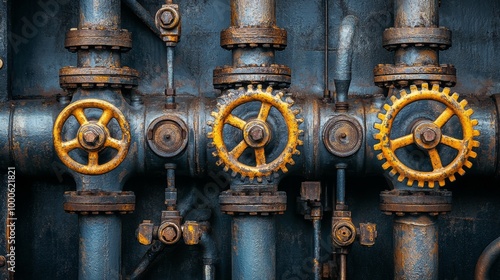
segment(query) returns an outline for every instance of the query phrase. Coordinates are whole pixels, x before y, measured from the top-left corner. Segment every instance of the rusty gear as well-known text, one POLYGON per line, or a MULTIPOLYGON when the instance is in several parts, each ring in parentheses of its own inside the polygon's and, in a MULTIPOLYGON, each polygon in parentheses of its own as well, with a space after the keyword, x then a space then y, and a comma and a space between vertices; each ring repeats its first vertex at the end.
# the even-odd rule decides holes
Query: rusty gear
POLYGON ((416 180, 419 187, 423 187, 426 182, 430 188, 434 188, 434 183, 438 182, 440 186, 444 186, 446 177, 452 182, 455 180, 454 174, 458 172, 462 176, 465 172, 463 166, 471 168, 472 164, 467 158, 475 158, 477 154, 472 149, 479 146, 479 142, 473 139, 475 136, 479 136, 481 132, 473 129, 479 122, 470 118, 473 113, 472 109, 465 109, 467 103, 466 99, 458 102, 459 95, 456 93, 450 94, 450 88, 444 88, 441 92, 438 85, 434 85, 430 90, 428 84, 424 82, 420 90, 414 84, 410 88, 411 92, 409 94, 405 89, 400 92, 400 98, 393 96, 391 97, 392 105, 386 104, 382 107, 386 110, 385 114, 379 113, 378 118, 383 122, 374 124, 374 128, 380 131, 373 137, 381 142, 374 145, 375 150, 382 151, 376 156, 380 160, 387 160, 382 166, 385 170, 392 168, 389 173, 393 176, 399 174, 397 179, 401 182, 407 177, 407 185, 411 187, 416 180), (418 141, 423 141, 417 138, 414 132, 396 139, 390 139, 393 122, 398 113, 406 106, 411 103, 423 100, 431 100, 439 102, 443 104, 447 107, 435 121, 429 123, 430 126, 436 126, 439 130, 446 124, 449 119, 455 115, 458 117, 463 133, 463 139, 457 139, 453 137, 445 135, 441 135, 436 141, 435 145, 423 146, 428 153, 432 164, 433 171, 427 172, 411 169, 401 162, 396 155, 395 151, 400 148, 413 144, 418 144, 418 141), (437 144, 444 144, 459 151, 456 156, 447 166, 442 166, 441 159, 436 148, 437 144))
POLYGON ((62 110, 55 122, 53 130, 54 146, 56 153, 63 163, 71 169, 81 174, 96 175, 107 173, 117 167, 126 157, 130 143, 130 130, 129 125, 125 117, 121 111, 110 103, 102 100, 94 99, 84 99, 72 103, 62 110), (80 125, 80 127, 75 138, 67 141, 63 141, 62 134, 64 125, 70 116, 74 116, 80 125), (74 160, 69 154, 73 149, 81 149, 88 152, 88 163, 85 165, 74 160), (115 149, 118 153, 112 159, 105 163, 99 164, 99 152, 108 147, 115 149), (116 120, 121 130, 121 139, 112 138, 107 126, 113 118, 116 120), (89 120, 85 114, 85 109, 96 108, 102 110, 102 114, 99 120, 89 120), (86 135, 89 131, 91 135, 86 135), (86 132, 84 128, 88 128, 86 132))
POLYGON ((246 91, 242 88, 238 91, 231 90, 225 96, 221 97, 221 101, 217 103, 218 111, 211 114, 214 118, 214 122, 208 122, 208 125, 212 126, 212 131, 206 135, 213 140, 213 145, 217 150, 212 154, 219 158, 217 165, 224 165, 225 172, 232 170, 233 177, 240 173, 242 179, 248 177, 252 182, 255 177, 258 182, 262 182, 262 177, 268 177, 270 180, 270 175, 280 170, 284 173, 288 171, 286 164, 294 165, 293 156, 301 153, 296 149, 298 145, 303 145, 298 136, 304 132, 299 129, 299 123, 303 122, 302 118, 297 120, 296 116, 300 111, 291 109, 293 102, 292 98, 287 97, 285 101, 282 100, 283 94, 282 90, 273 92, 272 87, 268 87, 264 92, 261 84, 256 87, 249 85, 246 91), (285 121, 288 130, 288 134, 286 146, 279 156, 271 162, 266 162, 266 157, 264 149, 268 142, 261 142, 260 144, 252 143, 254 139, 267 138, 265 137, 255 137, 258 135, 252 135, 252 131, 247 129, 250 123, 255 123, 259 130, 264 130, 268 129, 267 118, 272 107, 275 107, 280 113, 285 121), (239 106, 254 101, 260 101, 262 104, 257 117, 251 120, 243 120, 232 114, 232 111, 239 106), (231 125, 243 131, 246 137, 229 152, 224 141, 223 130, 225 124, 231 125), (242 163, 238 159, 247 148, 253 148, 255 152, 255 157, 256 165, 252 166, 242 163))

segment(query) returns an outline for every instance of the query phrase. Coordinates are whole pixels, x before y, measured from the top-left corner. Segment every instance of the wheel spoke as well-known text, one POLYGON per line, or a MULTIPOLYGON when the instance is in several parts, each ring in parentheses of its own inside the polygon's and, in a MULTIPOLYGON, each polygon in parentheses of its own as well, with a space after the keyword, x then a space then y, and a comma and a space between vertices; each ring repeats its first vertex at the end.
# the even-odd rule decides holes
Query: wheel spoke
POLYGON ((88 121, 85 115, 84 110, 83 108, 76 108, 72 113, 72 115, 76 118, 80 125, 83 125, 87 123, 88 121))
POLYGON ((263 147, 259 147, 261 148, 256 148, 255 150, 256 164, 257 166, 261 165, 265 165, 266 163, 265 151, 263 147))
POLYGON ((413 143, 413 135, 411 134, 409 134, 393 140, 390 140, 390 146, 392 150, 395 150, 409 145, 413 143))
POLYGON ((442 163, 440 158, 439 153, 438 153, 436 148, 435 148, 428 150, 428 151, 433 168, 433 170, 436 170, 442 168, 442 163))
POLYGON ((453 110, 449 108, 446 108, 441 115, 434 121, 434 125, 435 124, 440 128, 446 124, 446 123, 454 114, 453 110))
POLYGON ((244 151, 248 146, 246 142, 243 139, 230 153, 230 155, 234 157, 236 159, 238 159, 244 151))
POLYGON ((225 123, 229 124, 233 126, 242 130, 246 124, 246 122, 238 117, 235 116, 231 114, 229 115, 228 115, 225 121, 225 123))
POLYGON ((74 138, 74 139, 64 142, 61 143, 61 147, 64 151, 69 152, 75 149, 80 147, 80 144, 77 138, 74 138))
POLYGON ((105 146, 110 147, 114 149, 119 150, 121 147, 121 141, 111 137, 108 137, 106 140, 105 146))
POLYGON ((113 112, 110 110, 104 110, 98 122, 100 124, 104 126, 106 126, 113 117, 113 112))
POLYGON ((261 107, 257 118, 262 121, 264 122, 266 121, 269 114, 271 108, 271 104, 264 102, 262 102, 262 106, 261 107))
POLYGON ((88 166, 97 166, 98 164, 98 152, 96 151, 92 151, 94 152, 89 152, 88 159, 88 166))
POLYGON ((457 150, 459 150, 462 148, 463 144, 463 140, 460 140, 446 135, 442 135, 441 142, 441 143, 453 148, 457 150))

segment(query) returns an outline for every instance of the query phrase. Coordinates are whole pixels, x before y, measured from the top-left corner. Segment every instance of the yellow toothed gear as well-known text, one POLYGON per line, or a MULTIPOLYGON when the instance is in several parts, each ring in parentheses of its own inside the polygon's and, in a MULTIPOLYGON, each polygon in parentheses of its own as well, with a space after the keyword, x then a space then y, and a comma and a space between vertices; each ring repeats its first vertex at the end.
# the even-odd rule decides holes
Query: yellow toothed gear
POLYGON ((479 122, 470 118, 473 113, 473 109, 466 109, 467 100, 458 101, 459 95, 456 93, 450 94, 450 88, 443 88, 442 92, 437 84, 430 89, 428 83, 423 83, 420 89, 412 85, 409 92, 402 90, 399 98, 394 96, 390 98, 392 105, 384 104, 383 108, 387 112, 378 114, 381 123, 375 123, 373 127, 380 132, 373 137, 380 142, 374 145, 374 150, 382 152, 377 155, 377 159, 386 161, 382 164, 383 169, 388 170, 391 176, 398 176, 396 180, 403 182, 406 177, 408 186, 412 186, 415 181, 419 187, 424 187, 426 183, 429 188, 433 188, 436 182, 442 187, 447 179, 452 182, 456 179, 454 174, 465 175, 464 166, 471 169, 472 163, 468 160, 477 156, 473 149, 479 147, 479 142, 473 138, 479 136, 480 132, 474 128, 479 122), (432 100, 443 104, 447 107, 434 121, 430 121, 417 125, 410 134, 394 139, 390 139, 391 132, 394 120, 400 111, 406 106, 415 101, 432 100), (432 171, 421 171, 407 167, 396 155, 396 150, 408 146, 414 144, 427 151, 432 165, 432 171), (462 140, 453 137, 441 134, 441 129, 452 116, 457 116, 462 129, 462 140), (441 158, 436 148, 440 143, 457 150, 457 155, 448 165, 442 166, 441 158))
POLYGON ((288 171, 286 164, 294 165, 295 163, 291 156, 300 154, 296 147, 303 144, 299 137, 304 132, 299 129, 299 124, 304 121, 296 116, 301 110, 291 109, 294 103, 292 98, 288 97, 282 100, 284 95, 282 91, 273 91, 272 87, 267 87, 264 91, 261 85, 254 86, 249 85, 246 90, 242 87, 237 91, 230 91, 219 99, 217 105, 218 111, 210 113, 214 120, 206 123, 212 127, 212 131, 207 133, 207 137, 211 138, 213 147, 217 150, 212 154, 219 158, 216 165, 222 165, 225 172, 232 170, 232 176, 241 175, 241 178, 248 178, 252 181, 256 178, 260 183, 264 177, 270 179, 272 174, 280 170, 284 173, 288 171), (266 121, 270 112, 273 107, 276 108, 283 118, 288 131, 287 142, 285 147, 279 156, 270 162, 267 162, 264 148, 270 139, 266 139, 266 136, 270 135, 271 128, 266 121), (257 115, 254 119, 244 120, 232 114, 232 111, 238 106, 255 101, 261 102, 261 106, 257 115), (230 125, 243 131, 243 139, 233 149, 229 151, 224 140, 223 130, 225 125, 230 125), (247 148, 253 149, 255 156, 255 165, 248 165, 239 161, 239 158, 247 148), (251 129, 256 126, 263 131, 263 135, 258 135, 261 141, 254 141, 251 134, 251 129))

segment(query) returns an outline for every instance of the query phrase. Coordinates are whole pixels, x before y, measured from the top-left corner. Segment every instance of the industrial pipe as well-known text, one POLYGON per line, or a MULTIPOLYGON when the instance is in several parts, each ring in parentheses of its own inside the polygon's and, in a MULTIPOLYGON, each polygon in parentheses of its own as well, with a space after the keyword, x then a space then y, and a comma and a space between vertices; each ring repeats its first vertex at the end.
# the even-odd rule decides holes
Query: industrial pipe
POLYGON ((123 0, 123 1, 133 12, 155 35, 161 38, 161 35, 159 31, 156 27, 154 20, 154 18, 142 5, 135 0, 123 0))
POLYGON ((321 274, 321 265, 320 261, 321 253, 321 246, 320 242, 321 236, 321 220, 319 219, 314 219, 313 221, 314 235, 314 247, 313 266, 314 280, 320 280, 322 279, 321 274))
POLYGON ((422 214, 414 215, 407 214, 403 216, 395 216, 393 225, 394 259, 394 280, 415 280, 419 279, 438 280, 438 232, 437 217, 422 212, 422 214))
POLYGON ((496 261, 500 255, 500 236, 486 247, 480 256, 476 265, 475 272, 475 280, 490 280, 489 273, 491 268, 496 261))
POLYGON ((261 279, 272 280, 276 278, 276 233, 275 218, 273 215, 267 216, 252 216, 247 215, 243 216, 234 216, 232 222, 232 279, 237 280, 261 279))
POLYGON ((217 249, 215 241, 209 233, 209 232, 205 231, 201 236, 200 243, 198 243, 202 246, 203 256, 203 280, 215 280, 215 264, 218 258, 217 253, 217 249))
POLYGON ((354 44, 353 42, 358 19, 352 15, 348 15, 343 20, 339 32, 339 44, 337 54, 337 58, 335 66, 334 81, 337 93, 336 102, 339 103, 346 103, 351 80, 352 59, 353 55, 354 44))

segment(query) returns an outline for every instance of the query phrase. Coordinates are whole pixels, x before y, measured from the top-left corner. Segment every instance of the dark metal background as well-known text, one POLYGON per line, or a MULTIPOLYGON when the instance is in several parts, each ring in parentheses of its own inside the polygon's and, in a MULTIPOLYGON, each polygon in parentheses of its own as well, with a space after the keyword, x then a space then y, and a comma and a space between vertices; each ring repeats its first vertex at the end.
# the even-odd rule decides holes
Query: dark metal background
MULTIPOLYGON (((42 1, 56 3, 50 9, 34 1, 12 1, 11 19, 12 31, 7 34, 3 12, 0 27, 0 56, 4 61, 4 67, 0 72, 0 99, 4 100, 10 80, 12 97, 16 99, 51 97, 61 93, 58 72, 61 67, 76 64, 76 56, 64 50, 64 36, 69 29, 77 25, 77 4, 68 0, 42 1), (10 42, 11 60, 4 60, 6 39, 10 42), (7 62, 11 68, 11 80, 5 79, 7 62)), ((31 180, 26 174, 17 183, 17 203, 19 222, 17 229, 17 279, 76 279, 78 270, 78 224, 76 216, 63 213, 63 192, 75 188, 69 176, 58 174, 58 164, 54 162, 52 178, 31 180)), ((453 47, 441 53, 440 62, 454 64, 457 69, 457 86, 453 89, 462 94, 488 95, 500 92, 500 38, 500 1, 443 0, 440 10, 440 23, 453 31, 453 47)), ((453 211, 439 218, 439 253, 440 279, 472 279, 475 264, 482 250, 500 234, 500 193, 497 179, 466 177, 446 186, 453 192, 453 211)), ((219 32, 229 26, 229 0, 188 0, 178 2, 182 15, 182 38, 175 51, 175 85, 178 94, 212 97, 217 93, 212 86, 212 71, 216 66, 230 64, 231 54, 219 46, 219 32)), ((323 96, 323 12, 322 1, 279 0, 277 4, 277 25, 288 30, 288 48, 276 54, 276 63, 288 65, 292 70, 292 91, 305 95, 323 96)), ((330 1, 330 67, 334 65, 339 23, 346 14, 353 14, 360 19, 354 53, 351 91, 362 96, 382 92, 373 82, 372 68, 379 63, 391 63, 393 55, 381 47, 382 31, 393 24, 392 0, 341 1, 330 1)), ((355 222, 376 222, 379 236, 374 247, 365 249, 355 243, 348 257, 348 274, 350 279, 392 279, 392 218, 379 212, 379 193, 387 187, 383 177, 358 178, 348 173, 346 197, 355 222)), ((279 188, 288 194, 288 211, 277 218, 277 279, 307 279, 312 277, 312 225, 295 212, 295 198, 299 196, 300 180, 321 179, 331 188, 335 178, 299 178, 291 176, 283 181, 279 188)), ((146 95, 163 94, 166 77, 166 51, 163 44, 125 5, 122 9, 122 27, 133 32, 133 49, 122 56, 122 64, 137 69, 141 75, 138 90, 146 95)), ((230 217, 219 212, 218 192, 230 185, 217 183, 213 177, 205 179, 178 178, 180 205, 191 199, 193 208, 213 208, 211 222, 220 257, 216 270, 217 279, 231 279, 230 217)), ((123 273, 129 273, 148 248, 137 244, 134 230, 143 219, 159 219, 165 177, 160 169, 156 177, 132 178, 124 188, 135 192, 137 200, 136 213, 123 217, 122 250, 123 273)), ((178 244, 159 258, 148 275, 148 279, 201 279, 202 262, 199 248, 178 244)), ((331 247, 328 231, 331 214, 327 213, 323 219, 322 260, 326 260, 331 247)), ((152 15, 161 6, 160 1, 140 1, 152 15)), ((5 179, 1 184, 2 197, 5 191, 5 179)), ((496 265, 495 273, 500 276, 500 264, 496 265)), ((0 2, 0 10, 4 11, 5 2, 0 2)), ((329 86, 333 89, 332 77, 329 86)))

